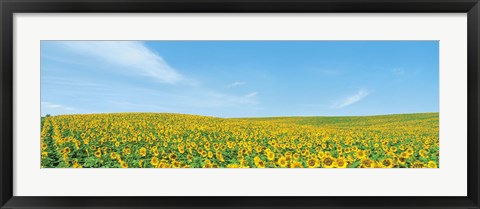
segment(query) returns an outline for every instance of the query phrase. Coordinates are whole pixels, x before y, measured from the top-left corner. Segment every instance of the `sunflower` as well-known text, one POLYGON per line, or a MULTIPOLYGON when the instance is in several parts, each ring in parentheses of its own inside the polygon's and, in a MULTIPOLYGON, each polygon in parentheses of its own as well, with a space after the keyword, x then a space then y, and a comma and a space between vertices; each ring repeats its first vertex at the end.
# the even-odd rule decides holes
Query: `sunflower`
POLYGON ((120 164, 122 168, 128 168, 128 164, 124 161, 121 161, 120 164))
POLYGON ((146 156, 147 152, 146 148, 142 147, 143 148, 140 148, 139 152, 141 156, 144 156, 142 157, 146 156))
POLYGON ((394 167, 394 165, 392 159, 388 158, 387 158, 383 160, 382 160, 380 164, 379 165, 383 168, 390 168, 394 167))
POLYGON ((302 149, 301 155, 304 156, 308 155, 309 153, 306 152, 309 150, 305 149, 303 151, 302 149))
POLYGON ((224 162, 225 160, 222 153, 219 151, 217 151, 216 154, 217 161, 218 159, 220 162, 224 162))
POLYGON ((65 162, 66 160, 67 165, 70 163, 67 162, 69 157, 68 154, 64 153, 66 154, 62 154, 64 155, 62 156, 64 160, 65 162))
POLYGON ((397 157, 397 154, 393 152, 389 151, 387 153, 388 156, 396 158, 394 157, 397 157))
POLYGON ((367 158, 365 158, 361 160, 361 167, 364 168, 374 168, 375 166, 375 161, 374 163, 371 159, 367 158))
POLYGON ((259 156, 255 156, 254 159, 254 163, 261 161, 261 158, 259 156))
POLYGON ((131 153, 130 148, 126 147, 128 148, 124 148, 123 150, 123 154, 126 155, 130 155, 131 153))
POLYGON ((285 155, 285 157, 288 162, 292 161, 292 156, 290 155, 285 155))
POLYGON ((307 164, 308 168, 315 168, 319 166, 319 162, 318 159, 314 158, 309 158, 311 159, 307 160, 307 164))
POLYGON ((430 168, 437 168, 438 167, 436 163, 434 161, 430 161, 427 163, 427 167, 430 168))
POLYGON ((245 160, 240 160, 239 162, 241 167, 248 167, 248 162, 245 160))
POLYGON ((102 155, 100 150, 98 150, 94 153, 95 157, 100 158, 102 155))
POLYGON ((403 166, 403 164, 404 166, 406 162, 406 158, 402 157, 399 157, 397 161, 399 164, 403 166))
POLYGON ((348 163, 344 157, 339 157, 336 161, 336 167, 339 168, 346 168, 348 164, 348 163))
POLYGON ((266 166, 264 162, 260 159, 259 161, 255 162, 256 167, 259 168, 265 168, 265 166, 266 166))
POLYGON ((294 153, 293 156, 294 159, 299 159, 300 158, 300 154, 296 153, 294 153))
POLYGON ((322 159, 323 158, 325 157, 325 153, 323 152, 318 152, 317 154, 318 158, 322 159))
POLYGON ((273 161, 275 158, 275 154, 274 153, 270 151, 271 152, 267 152, 267 158, 268 160, 273 161))
POLYGON ((182 155, 185 151, 184 147, 178 147, 178 150, 182 155))
POLYGON ((406 151, 409 156, 412 156, 414 153, 413 149, 409 148, 408 147, 407 151, 406 151))
POLYGON ((64 149, 64 153, 68 153, 67 154, 71 152, 69 151, 71 151, 69 147, 65 147, 64 149))
POLYGON ((78 150, 81 144, 81 142, 77 140, 74 140, 74 142, 75 146, 78 150))
POLYGON ((331 157, 331 153, 328 151, 327 151, 324 153, 324 157, 331 157))
POLYGON ((173 163, 172 161, 172 167, 175 168, 179 168, 183 166, 183 164, 182 163, 178 161, 174 161, 173 163))
POLYGON ((175 153, 171 153, 169 156, 170 159, 172 160, 176 160, 177 159, 177 155, 175 153))
POLYGON ((236 164, 229 164, 228 163, 227 168, 240 168, 240 165, 236 164))
POLYGON ((110 155, 111 160, 112 159, 116 159, 117 158, 117 154, 114 152, 113 151, 110 155))
POLYGON ((287 166, 287 162, 285 157, 282 156, 278 159, 277 164, 281 167, 286 167, 287 166))
POLYGON ((429 151, 424 150, 420 150, 419 153, 421 157, 426 158, 427 158, 429 153, 427 152, 429 151))
POLYGON ((293 152, 288 151, 286 152, 285 153, 285 157, 287 157, 291 158, 293 154, 291 153, 293 152))
POLYGON ((42 143, 42 150, 45 150, 48 146, 46 143, 42 143))
POLYGON ((390 148, 391 153, 392 152, 396 152, 397 151, 397 147, 393 146, 391 147, 390 148))
POLYGON ((366 153, 362 150, 358 150, 356 153, 356 157, 359 159, 362 159, 366 157, 366 153))
POLYGON ((303 168, 303 166, 301 162, 296 161, 292 163, 291 162, 290 168, 303 168))
POLYGON ((160 160, 156 157, 152 157, 154 158, 151 158, 151 164, 154 166, 158 165, 159 161, 160 160))
POLYGON ((353 162, 356 161, 356 160, 353 155, 348 155, 347 158, 348 163, 349 162, 353 162))
POLYGON ((335 165, 335 160, 329 156, 326 156, 322 161, 324 167, 327 168, 333 168, 335 165))
POLYGON ((164 162, 161 162, 155 167, 160 168, 170 168, 171 167, 168 163, 164 162))
POLYGON ((208 158, 212 158, 213 156, 213 152, 209 151, 208 150, 208 155, 207 153, 208 158))
POLYGON ((416 161, 409 167, 414 168, 424 168, 425 166, 425 164, 424 163, 419 161, 416 161))

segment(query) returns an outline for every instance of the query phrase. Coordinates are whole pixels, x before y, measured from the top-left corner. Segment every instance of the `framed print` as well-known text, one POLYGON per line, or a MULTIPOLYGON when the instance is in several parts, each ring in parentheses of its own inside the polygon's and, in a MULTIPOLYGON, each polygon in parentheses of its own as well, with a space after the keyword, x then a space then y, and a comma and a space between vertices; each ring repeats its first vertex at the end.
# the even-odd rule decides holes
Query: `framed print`
POLYGON ((439 168, 439 129, 438 98, 438 41, 222 41, 41 41, 41 168, 439 168), (390 66, 404 65, 411 69, 423 64, 421 69, 409 72, 403 68, 394 67, 351 76, 362 78, 346 78, 342 74, 354 74, 347 70, 358 67, 342 66, 340 70, 335 70, 334 63, 349 63, 369 67, 382 65, 377 57, 386 51, 394 51, 380 59, 390 66), (177 70, 174 63, 167 63, 165 56, 179 56, 195 65, 177 70), (392 88, 377 93, 376 101, 361 107, 361 101, 370 96, 374 88, 392 88), (364 84, 365 79, 375 79, 380 75, 400 84, 391 86, 381 82, 364 84), (201 75, 197 75, 201 65, 212 65, 218 58, 226 64, 215 64, 220 70, 202 69, 201 75), (332 117, 312 115, 351 114, 352 111, 374 116, 350 116, 332 117), (383 100, 392 92, 398 92, 396 101, 393 97, 390 104, 383 100), (201 58, 200 51, 209 48, 209 55, 201 58), (327 57, 341 57, 341 61, 328 62, 327 57), (320 63, 328 69, 308 69, 320 63), (188 50, 176 55, 169 55, 168 51, 177 51, 188 50), (335 98, 339 94, 346 94, 329 103, 324 100, 335 98), (122 74, 128 75, 129 80, 120 82, 122 74), (401 90, 404 85, 416 90, 417 95, 409 89, 401 90), (252 67, 260 64, 265 65, 261 71, 252 67), (345 78, 356 83, 350 86, 345 84, 345 78), (383 112, 372 111, 383 107, 389 107, 383 112), (415 79, 407 79, 418 74, 424 74, 415 79), (121 69, 134 71, 132 76, 121 69), (107 71, 112 65, 119 70, 107 71), (351 58, 357 54, 362 54, 362 58, 351 58), (356 104, 357 110, 346 108, 356 104), (289 69, 296 68, 294 75, 289 69), (164 50, 162 56, 157 52, 164 50), (330 88, 334 91, 322 91, 330 88), (404 62, 396 62, 399 58, 404 62), (314 59, 304 57, 319 57, 314 59))
POLYGON ((237 208, 372 208, 479 208, 478 137, 479 4, 477 0, 455 1, 309 1, 99 1, 2 1, 1 66, 2 127, 0 140, 1 208, 204 208, 208 207, 237 208))

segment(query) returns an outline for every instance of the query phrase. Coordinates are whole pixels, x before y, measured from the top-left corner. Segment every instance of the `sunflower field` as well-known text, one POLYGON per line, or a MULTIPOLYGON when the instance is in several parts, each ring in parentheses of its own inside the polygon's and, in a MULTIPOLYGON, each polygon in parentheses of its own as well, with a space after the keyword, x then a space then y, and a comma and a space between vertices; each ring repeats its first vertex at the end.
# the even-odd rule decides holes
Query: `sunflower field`
POLYGON ((86 114, 53 116, 42 118, 41 143, 41 168, 439 168, 439 113, 404 114, 377 116, 339 117, 284 117, 262 118, 220 118, 181 114, 159 113, 117 113, 113 114, 86 114))

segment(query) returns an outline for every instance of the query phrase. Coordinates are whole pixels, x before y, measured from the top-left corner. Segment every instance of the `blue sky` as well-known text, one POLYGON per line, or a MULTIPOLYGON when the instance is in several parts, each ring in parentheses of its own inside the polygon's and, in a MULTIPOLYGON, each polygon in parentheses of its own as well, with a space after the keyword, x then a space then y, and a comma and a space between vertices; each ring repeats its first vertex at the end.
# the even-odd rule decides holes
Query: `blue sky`
POLYGON ((370 115, 424 112, 439 112, 439 41, 143 41, 41 41, 41 115, 118 112, 170 112, 225 117, 302 116, 329 116, 370 115))

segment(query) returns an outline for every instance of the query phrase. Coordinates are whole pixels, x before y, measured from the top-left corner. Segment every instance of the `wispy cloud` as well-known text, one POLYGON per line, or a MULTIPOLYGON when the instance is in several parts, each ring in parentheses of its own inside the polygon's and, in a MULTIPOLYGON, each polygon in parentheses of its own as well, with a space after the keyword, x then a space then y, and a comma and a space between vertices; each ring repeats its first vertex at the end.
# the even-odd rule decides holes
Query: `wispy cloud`
POLYGON ((331 107, 337 109, 346 107, 351 105, 360 101, 366 97, 370 94, 370 91, 364 88, 361 88, 354 94, 347 97, 339 102, 336 103, 331 107))
POLYGON ((239 86, 245 85, 247 83, 245 82, 237 81, 235 82, 234 82, 226 86, 228 88, 233 88, 239 86))
POLYGON ((257 96, 258 94, 258 92, 254 92, 250 93, 244 96, 247 98, 252 98, 257 96))
POLYGON ((183 77, 178 71, 173 68, 159 55, 145 46, 143 42, 135 41, 65 41, 67 42, 60 42, 69 49, 80 54, 93 57, 114 66, 121 67, 134 73, 144 76, 150 77, 160 82, 172 84, 182 81, 183 77))
POLYGON ((42 83, 54 85, 59 86, 72 86, 91 87, 104 87, 106 86, 99 83, 91 82, 87 82, 79 80, 69 78, 50 76, 45 76, 43 77, 42 78, 42 83))
POLYGON ((48 102, 41 102, 42 107, 44 107, 50 109, 59 109, 69 111, 74 111, 75 109, 75 108, 64 106, 65 105, 56 104, 48 102))
POLYGON ((71 59, 66 59, 62 57, 59 57, 57 56, 44 53, 41 54, 41 59, 47 60, 49 61, 58 62, 66 64, 70 64, 79 65, 85 66, 87 64, 85 63, 77 60, 71 59))

